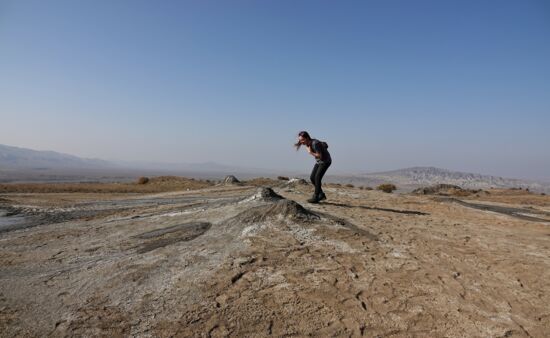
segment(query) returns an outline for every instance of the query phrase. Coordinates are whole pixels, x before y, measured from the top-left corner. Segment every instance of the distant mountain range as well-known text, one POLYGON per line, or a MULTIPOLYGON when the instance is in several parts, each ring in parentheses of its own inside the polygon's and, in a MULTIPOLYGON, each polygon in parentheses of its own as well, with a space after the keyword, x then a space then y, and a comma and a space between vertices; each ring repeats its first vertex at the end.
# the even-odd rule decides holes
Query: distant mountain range
POLYGON ((501 177, 471 173, 467 173, 432 167, 411 167, 397 170, 373 173, 366 173, 356 176, 356 181, 372 182, 373 185, 386 182, 390 182, 404 189, 411 189, 422 186, 425 186, 442 183, 456 185, 470 189, 507 188, 527 188, 533 191, 544 192, 550 192, 550 182, 543 182, 501 177))
POLYGON ((52 151, 40 151, 0 144, 0 169, 33 169, 37 170, 56 169, 126 169, 149 170, 184 171, 207 171, 222 172, 240 170, 249 171, 254 169, 241 168, 212 162, 194 163, 162 163, 142 161, 109 161, 98 159, 89 159, 52 151))
POLYGON ((95 168, 100 169, 114 167, 113 163, 98 159, 88 159, 52 151, 40 151, 4 145, 0 145, 0 169, 58 169, 95 168))
MULTIPOLYGON (((4 145, 0 145, 0 181, 5 181, 46 180, 50 181, 71 179, 75 180, 92 179, 99 177, 111 179, 130 178, 143 174, 151 175, 172 174, 188 175, 207 177, 222 176, 227 174, 240 175, 244 177, 252 177, 262 175, 271 176, 295 174, 290 171, 285 173, 279 171, 255 168, 246 168, 220 164, 215 162, 193 163, 163 163, 136 161, 132 162, 119 161, 115 162, 98 159, 88 159, 52 151, 40 151, 4 145)), ((326 181, 338 182, 374 186, 383 183, 392 182, 401 190, 411 190, 418 187, 442 183, 457 185, 468 189, 509 188, 527 188, 533 191, 550 193, 550 182, 533 181, 454 171, 432 167, 414 167, 390 171, 349 175, 327 175, 326 181)))
POLYGON ((23 182, 88 181, 125 181, 132 180, 139 176, 179 175, 200 178, 218 178, 230 174, 245 178, 256 177, 260 175, 273 176, 279 175, 279 171, 254 168, 247 168, 222 164, 214 162, 190 163, 165 163, 142 161, 110 161, 84 158, 52 151, 40 151, 0 144, 0 182, 23 182))

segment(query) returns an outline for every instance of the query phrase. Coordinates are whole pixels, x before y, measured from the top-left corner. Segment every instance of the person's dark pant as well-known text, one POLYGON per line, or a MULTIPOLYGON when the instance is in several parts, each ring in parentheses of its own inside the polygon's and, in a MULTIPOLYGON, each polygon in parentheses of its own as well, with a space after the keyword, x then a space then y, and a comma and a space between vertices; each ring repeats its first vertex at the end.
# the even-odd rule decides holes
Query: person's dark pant
POLYGON ((324 175, 327 170, 330 166, 332 162, 328 163, 317 163, 315 164, 311 173, 310 178, 311 182, 314 184, 315 188, 315 195, 318 196, 323 192, 321 186, 321 182, 324 175))

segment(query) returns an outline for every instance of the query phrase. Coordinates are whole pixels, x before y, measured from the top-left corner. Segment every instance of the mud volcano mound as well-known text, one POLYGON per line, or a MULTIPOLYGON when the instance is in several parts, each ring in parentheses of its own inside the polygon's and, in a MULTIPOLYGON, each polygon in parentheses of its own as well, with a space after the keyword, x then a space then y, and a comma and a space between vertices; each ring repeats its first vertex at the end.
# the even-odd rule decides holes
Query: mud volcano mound
POLYGON ((286 181, 285 186, 290 187, 307 186, 309 183, 305 180, 301 178, 291 178, 287 183, 286 181))
POLYGON ((309 211, 295 201, 285 199, 281 199, 270 204, 251 208, 242 212, 234 217, 231 221, 246 224, 277 220, 288 220, 296 222, 307 222, 320 219, 319 216, 309 211))
POLYGON ((232 175, 229 175, 224 178, 223 183, 225 185, 239 184, 240 182, 236 177, 232 175))
POLYGON ((280 200, 284 198, 283 197, 274 192, 271 188, 267 187, 262 187, 257 189, 255 193, 248 197, 243 200, 243 202, 259 201, 264 202, 275 202, 280 200))

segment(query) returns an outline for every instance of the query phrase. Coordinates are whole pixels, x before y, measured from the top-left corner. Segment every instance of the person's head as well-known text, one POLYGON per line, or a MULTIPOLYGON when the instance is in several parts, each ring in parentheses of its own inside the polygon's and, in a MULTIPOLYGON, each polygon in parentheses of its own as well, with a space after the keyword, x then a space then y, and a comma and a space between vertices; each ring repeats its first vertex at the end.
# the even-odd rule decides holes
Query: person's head
POLYGON ((294 144, 294 145, 298 151, 300 147, 302 145, 307 145, 311 144, 312 139, 307 131, 300 131, 298 134, 298 142, 294 144))

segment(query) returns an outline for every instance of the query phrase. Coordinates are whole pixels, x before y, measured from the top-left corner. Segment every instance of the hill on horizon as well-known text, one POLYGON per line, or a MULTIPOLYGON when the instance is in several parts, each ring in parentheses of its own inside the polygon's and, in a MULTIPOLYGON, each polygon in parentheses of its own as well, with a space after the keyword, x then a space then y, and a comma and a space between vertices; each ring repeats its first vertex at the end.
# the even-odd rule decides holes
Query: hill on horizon
POLYGON ((112 162, 99 159, 90 159, 53 151, 42 151, 0 144, 0 169, 19 169, 23 168, 32 169, 48 169, 61 168, 65 169, 70 168, 96 168, 101 169, 115 166, 112 162))
POLYGON ((512 178, 463 172, 434 167, 427 166, 425 167, 412 167, 382 172, 368 173, 359 176, 363 178, 382 182, 391 182, 399 186, 414 187, 438 184, 450 184, 460 186, 464 188, 475 189, 504 188, 521 188, 544 192, 550 191, 550 182, 512 178))

